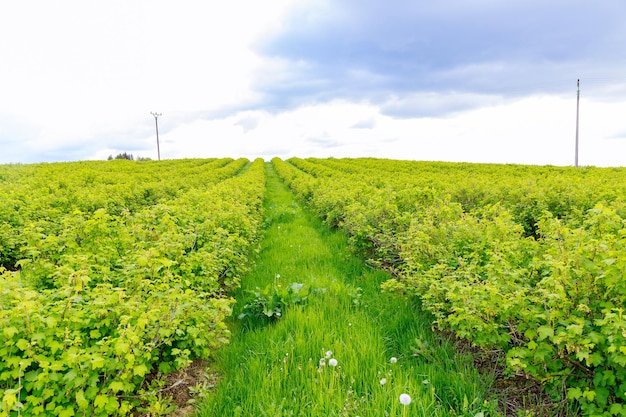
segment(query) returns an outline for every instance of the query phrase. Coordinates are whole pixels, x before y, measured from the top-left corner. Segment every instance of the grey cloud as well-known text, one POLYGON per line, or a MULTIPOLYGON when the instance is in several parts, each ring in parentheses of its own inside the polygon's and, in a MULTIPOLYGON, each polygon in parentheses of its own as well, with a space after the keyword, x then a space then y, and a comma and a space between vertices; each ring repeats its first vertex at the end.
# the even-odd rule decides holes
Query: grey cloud
POLYGON ((606 138, 606 139, 615 140, 626 140, 626 130, 625 130, 614 133, 606 138))
POLYGON ((333 148, 337 147, 342 146, 342 142, 338 140, 327 137, 321 136, 323 137, 307 137, 306 140, 308 143, 325 148, 333 148))
MULTIPOLYGON (((84 136, 71 135, 65 136, 41 126, 29 127, 22 129, 18 126, 12 128, 10 124, 3 124, 0 130, 0 144, 6 140, 0 151, 0 163, 22 162, 28 163, 81 160, 103 149, 108 149, 129 152, 136 156, 156 153, 154 118, 147 112, 147 117, 140 115, 131 118, 123 124, 103 126, 84 136)), ((170 129, 162 129, 160 120, 159 129, 161 133, 170 129)))
POLYGON ((249 131, 254 130, 258 125, 260 121, 258 117, 252 116, 244 116, 236 122, 235 123, 236 126, 241 126, 246 134, 249 131))
POLYGON ((37 149, 37 147, 24 144, 24 149, 28 149, 30 152, 26 155, 21 155, 20 162, 31 163, 64 161, 66 162, 84 160, 86 155, 91 154, 94 150, 98 149, 98 146, 89 143, 83 144, 60 145, 51 149, 33 151, 33 149, 37 149))
POLYGON ((450 92, 449 93, 425 92, 421 93, 408 94, 397 97, 393 97, 381 104, 381 111, 385 114, 398 118, 428 117, 443 116, 481 106, 489 106, 501 103, 503 99, 497 96, 450 92))
MULTIPOLYGON (((516 97, 537 93, 570 94, 576 78, 586 74, 592 75, 605 68, 615 68, 615 74, 626 71, 626 59, 619 52, 626 41, 626 29, 621 21, 626 12, 626 4, 619 0, 610 0, 593 4, 579 0, 507 2, 445 0, 427 3, 410 0, 392 0, 385 2, 370 0, 347 0, 333 4, 333 11, 297 9, 280 35, 256 46, 260 54, 281 59, 289 64, 282 74, 267 76, 260 74, 255 87, 266 97, 265 104, 273 108, 287 108, 312 102, 321 102, 337 98, 378 102, 391 96, 438 91, 452 91, 472 95, 498 95, 506 97, 516 97)), ((442 112, 456 111, 460 104, 449 102, 451 108, 439 107, 442 112)), ((615 75, 606 81, 614 83, 615 75)))
POLYGON ((365 119, 358 122, 353 125, 352 128, 361 129, 371 129, 375 127, 376 126, 376 122, 375 118, 368 118, 370 119, 365 119))

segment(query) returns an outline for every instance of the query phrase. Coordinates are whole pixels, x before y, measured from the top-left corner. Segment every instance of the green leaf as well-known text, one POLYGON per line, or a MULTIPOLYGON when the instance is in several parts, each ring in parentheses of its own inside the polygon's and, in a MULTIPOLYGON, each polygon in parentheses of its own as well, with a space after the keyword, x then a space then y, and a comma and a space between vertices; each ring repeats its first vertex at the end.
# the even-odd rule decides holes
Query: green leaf
POLYGON ((104 357, 95 355, 91 358, 91 361, 92 369, 99 369, 104 368, 105 364, 106 366, 106 361, 104 357))
POLYGON ((604 361, 604 356, 599 352, 593 352, 587 360, 587 365, 590 366, 596 366, 602 364, 604 361))
POLYGON ((594 391, 596 395, 595 396, 595 400, 597 404, 603 405, 603 406, 607 404, 607 402, 608 398, 611 393, 612 392, 603 387, 596 387, 594 391))
POLYGON ((75 398, 76 398, 76 403, 79 407, 81 409, 86 409, 89 405, 89 403, 85 397, 84 392, 82 389, 77 391, 75 398))
POLYGON ((15 327, 11 327, 5 327, 3 330, 4 336, 10 339, 11 338, 16 334, 18 333, 18 329, 15 327))
POLYGON ((554 335, 554 330, 549 326, 543 325, 545 326, 540 326, 537 330, 538 336, 537 340, 543 340, 549 337, 553 337, 554 335))
POLYGON ((24 339, 20 339, 16 344, 16 345, 20 350, 25 351, 28 349, 29 342, 28 341, 24 339))
POLYGON ((63 376, 63 379, 69 382, 75 380, 78 375, 77 371, 73 369, 69 371, 63 376))
POLYGON ((4 393, 2 399, 2 405, 6 404, 7 410, 11 410, 13 407, 17 402, 17 394, 18 390, 12 389, 7 389, 4 393))
POLYGON ((129 351, 130 347, 130 346, 128 343, 124 342, 117 342, 115 345, 115 350, 116 354, 120 355, 129 351))
POLYGON ((590 402, 594 401, 594 400, 596 396, 596 392, 592 390, 585 390, 582 394, 582 396, 590 402))
POLYGON ((67 408, 63 410, 57 415, 60 417, 71 417, 75 415, 73 408, 67 408))
POLYGON ((573 388, 569 388, 567 391, 567 398, 571 400, 575 400, 581 397, 583 394, 581 389, 577 387, 573 388))
POLYGON ((49 316, 45 318, 46 325, 48 328, 52 328, 56 327, 57 323, 57 322, 56 318, 52 316, 49 316))
POLYGON ((94 401, 94 405, 97 409, 101 409, 105 407, 107 405, 108 401, 108 397, 105 395, 99 394, 101 395, 97 395, 94 401))
POLYGON ((143 377, 148 371, 148 369, 145 364, 140 364, 136 366, 135 366, 133 370, 134 375, 143 377))
POLYGON ((110 390, 114 393, 118 392, 119 391, 123 391, 124 389, 124 385, 122 382, 118 381, 113 381, 109 386, 109 390, 110 390))
POLYGON ((581 324, 572 324, 568 326, 567 325, 567 330, 575 334, 576 335, 582 335, 584 326, 581 324))
POLYGON ((109 397, 108 400, 106 407, 105 406, 106 411, 110 413, 110 414, 114 414, 117 409, 119 408, 119 404, 117 398, 115 397, 109 397))
POLYGON ((48 345, 49 345, 50 349, 53 354, 63 349, 63 344, 60 342, 55 340, 51 340, 53 341, 50 341, 48 345))
POLYGON ((527 329, 524 334, 528 339, 532 339, 536 338, 537 334, 536 330, 532 329, 527 329))

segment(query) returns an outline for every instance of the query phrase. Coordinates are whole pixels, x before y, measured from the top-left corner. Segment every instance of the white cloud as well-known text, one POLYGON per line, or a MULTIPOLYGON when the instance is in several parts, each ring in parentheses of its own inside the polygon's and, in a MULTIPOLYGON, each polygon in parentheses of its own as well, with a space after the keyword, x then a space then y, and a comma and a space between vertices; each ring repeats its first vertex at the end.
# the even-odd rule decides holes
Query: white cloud
POLYGON ((195 113, 227 108, 257 101, 260 96, 250 88, 255 72, 265 62, 251 50, 251 45, 273 29, 290 6, 289 1, 252 2, 244 0, 224 2, 179 1, 127 1, 89 2, 78 0, 65 0, 54 2, 39 0, 4 4, 0 16, 0 54, 4 62, 0 69, 0 89, 4 98, 0 102, 0 114, 20 124, 32 126, 29 132, 22 131, 15 140, 27 141, 38 149, 101 140, 104 133, 134 130, 143 121, 149 127, 151 110, 167 113, 186 111, 195 113))
MULTIPOLYGON (((625 114, 623 71, 611 48, 625 36, 614 18, 608 20, 606 30, 590 31, 588 44, 599 44, 594 53, 581 56, 575 63, 560 43, 545 45, 536 40, 570 37, 574 31, 533 13, 539 2, 521 8, 535 19, 529 39, 506 25, 524 26, 507 6, 495 11, 486 30, 471 31, 479 24, 466 19, 462 8, 453 16, 443 9, 456 1, 422 10, 407 0, 396 0, 384 5, 371 1, 342 3, 288 0, 210 2, 151 0, 92 2, 81 0, 30 0, 4 3, 0 8, 0 95, 0 163, 102 158, 122 151, 156 159, 154 121, 149 111, 163 112, 159 122, 163 158, 206 157, 372 156, 407 159, 570 165, 573 161, 575 77, 582 77, 580 156, 581 164, 623 165, 625 114), (501 40, 491 36, 503 29, 501 40)), ((615 1, 594 11, 592 25, 617 7, 615 1)), ((552 15, 568 5, 562 2, 552 8, 552 15)), ((569 10, 574 17, 585 13, 569 10)))
MULTIPOLYGON (((163 136, 162 154, 169 158, 204 156, 261 157, 268 159, 274 156, 285 158, 292 156, 347 157, 367 156, 400 159, 462 161, 532 164, 573 165, 575 140, 575 101, 552 96, 538 96, 457 113, 444 118, 407 118, 397 119, 384 114, 381 109, 371 104, 337 101, 300 107, 294 110, 277 113, 250 111, 220 119, 197 121, 174 130, 163 136), (255 126, 252 130, 241 127, 241 120, 254 120, 255 126), (367 120, 368 128, 360 127, 367 120)), ((621 109, 601 103, 582 100, 581 104, 580 145, 579 161, 581 165, 621 165, 626 141, 601 139, 623 132, 623 124, 619 116, 621 109), (590 123, 591 120, 601 120, 600 124, 590 123)))

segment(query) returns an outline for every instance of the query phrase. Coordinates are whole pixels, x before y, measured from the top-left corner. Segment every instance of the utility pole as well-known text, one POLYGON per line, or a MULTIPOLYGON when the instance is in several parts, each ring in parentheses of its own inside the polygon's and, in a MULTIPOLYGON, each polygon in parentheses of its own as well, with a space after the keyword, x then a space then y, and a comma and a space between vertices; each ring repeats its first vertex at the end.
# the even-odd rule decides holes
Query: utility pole
POLYGON ((578 159, 579 137, 579 111, 580 89, 580 81, 578 78, 577 83, 577 97, 576 118, 576 128, 575 149, 575 167, 578 167, 578 159))
POLYGON ((155 120, 156 131, 157 145, 158 159, 160 162, 160 150, 159 141, 158 122, 158 117, 162 115, 162 113, 149 112, 154 116, 155 120))

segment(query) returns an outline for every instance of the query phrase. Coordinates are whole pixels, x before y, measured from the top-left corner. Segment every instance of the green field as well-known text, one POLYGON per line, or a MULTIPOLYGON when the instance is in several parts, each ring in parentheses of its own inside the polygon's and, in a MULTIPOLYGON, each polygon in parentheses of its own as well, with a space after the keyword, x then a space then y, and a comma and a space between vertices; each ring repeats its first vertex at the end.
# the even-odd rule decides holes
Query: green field
POLYGON ((626 298, 626 169, 394 161, 378 159, 275 159, 270 163, 261 160, 203 159, 159 161, 110 161, 0 166, 0 415, 105 416, 109 415, 358 416, 626 415, 626 323, 622 316, 626 298), (204 376, 182 385, 186 370, 200 367, 204 376), (410 395, 410 405, 401 404, 400 394, 410 395))

